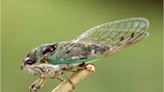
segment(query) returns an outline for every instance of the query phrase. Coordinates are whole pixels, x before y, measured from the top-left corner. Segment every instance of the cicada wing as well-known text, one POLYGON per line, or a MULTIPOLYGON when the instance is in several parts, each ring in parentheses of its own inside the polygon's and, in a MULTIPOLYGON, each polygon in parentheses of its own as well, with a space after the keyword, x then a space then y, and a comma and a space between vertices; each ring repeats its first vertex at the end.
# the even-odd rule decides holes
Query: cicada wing
POLYGON ((125 19, 112 22, 111 22, 97 26, 89 30, 81 35, 76 39, 75 38, 75 42, 82 42, 96 44, 100 44, 102 46, 108 46, 112 48, 108 49, 111 51, 106 55, 108 55, 112 54, 122 49, 139 41, 147 37, 150 34, 147 32, 145 32, 149 26, 149 21, 147 19, 143 18, 128 18, 130 19, 125 19))
POLYGON ((105 24, 99 25, 87 31, 75 39, 63 45, 63 48, 50 58, 52 62, 58 59, 58 62, 61 63, 69 60, 70 61, 74 61, 85 62, 89 61, 87 59, 95 59, 110 55, 137 42, 147 37, 150 34, 147 32, 145 32, 147 29, 149 25, 149 21, 147 19, 143 18, 128 18, 130 19, 125 19, 107 23, 105 24), (86 59, 87 60, 85 61, 78 61, 82 59, 86 59))

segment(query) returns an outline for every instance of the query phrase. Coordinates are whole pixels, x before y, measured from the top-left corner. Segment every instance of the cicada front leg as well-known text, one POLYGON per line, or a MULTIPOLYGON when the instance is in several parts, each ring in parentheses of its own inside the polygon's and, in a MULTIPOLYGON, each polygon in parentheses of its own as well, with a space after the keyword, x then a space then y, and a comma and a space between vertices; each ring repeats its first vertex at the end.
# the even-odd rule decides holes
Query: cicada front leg
POLYGON ((41 68, 37 67, 34 67, 34 69, 36 72, 38 76, 39 77, 41 78, 37 80, 28 88, 30 89, 29 92, 31 92, 33 90, 36 92, 38 91, 36 90, 39 90, 42 86, 43 88, 43 86, 46 81, 46 79, 44 73, 41 68))
POLYGON ((75 86, 74 85, 68 78, 64 73, 68 71, 76 72, 70 69, 62 68, 57 66, 55 69, 55 66, 51 68, 47 68, 45 72, 50 76, 54 76, 52 77, 56 78, 62 82, 65 81, 58 76, 64 75, 66 79, 70 82, 74 90, 75 86))

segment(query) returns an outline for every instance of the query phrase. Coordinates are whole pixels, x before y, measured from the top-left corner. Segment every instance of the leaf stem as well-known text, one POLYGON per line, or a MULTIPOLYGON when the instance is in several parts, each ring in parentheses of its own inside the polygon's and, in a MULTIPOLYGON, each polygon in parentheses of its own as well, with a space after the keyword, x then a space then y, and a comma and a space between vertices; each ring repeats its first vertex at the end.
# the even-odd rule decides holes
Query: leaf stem
MULTIPOLYGON (((95 72, 96 69, 94 64, 87 64, 86 66, 85 64, 85 69, 79 69, 69 77, 69 79, 74 85, 76 88, 77 84, 78 84, 86 78, 91 74, 94 72, 95 72)), ((51 91, 52 92, 70 92, 74 89, 73 88, 71 84, 68 80, 66 80, 63 82, 51 91)))

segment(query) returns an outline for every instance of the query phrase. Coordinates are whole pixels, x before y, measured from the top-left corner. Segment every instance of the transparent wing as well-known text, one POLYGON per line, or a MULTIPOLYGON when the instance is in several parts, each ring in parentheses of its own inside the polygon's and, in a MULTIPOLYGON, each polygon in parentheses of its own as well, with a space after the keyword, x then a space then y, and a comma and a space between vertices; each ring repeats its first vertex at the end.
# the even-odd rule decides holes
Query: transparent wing
POLYGON ((130 19, 125 19, 107 23, 105 24, 99 25, 89 30, 81 35, 75 39, 63 45, 62 49, 49 57, 53 63, 56 59, 60 63, 64 61, 72 61, 72 63, 76 63, 77 61, 81 62, 85 62, 99 58, 107 56, 114 53, 143 39, 147 37, 150 34, 147 32, 145 32, 147 29, 149 25, 149 21, 147 19, 143 18, 128 18, 130 19), (80 61, 82 59, 86 59, 82 61, 80 61))
POLYGON ((125 19, 108 23, 97 26, 89 30, 78 37, 75 41, 80 42, 90 43, 97 44, 101 44, 103 46, 108 46, 112 47, 112 49, 109 54, 112 54, 121 49, 126 47, 127 46, 137 42, 143 39, 144 38, 145 38, 150 34, 147 32, 145 32, 147 29, 149 25, 149 21, 147 19, 143 18, 128 18, 130 19, 125 19))

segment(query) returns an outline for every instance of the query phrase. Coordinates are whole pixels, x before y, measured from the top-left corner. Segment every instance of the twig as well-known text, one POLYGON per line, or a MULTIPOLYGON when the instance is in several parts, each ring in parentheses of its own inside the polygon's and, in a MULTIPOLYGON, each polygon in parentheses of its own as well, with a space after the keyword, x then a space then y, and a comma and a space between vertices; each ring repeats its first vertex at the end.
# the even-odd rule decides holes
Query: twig
MULTIPOLYGON (((87 68, 82 70, 80 69, 79 69, 73 74, 69 77, 69 79, 74 85, 75 86, 85 79, 86 78, 92 73, 95 72, 96 69, 94 64, 88 64, 84 67, 87 68)), ((61 84, 51 91, 52 92, 70 92, 74 89, 73 88, 70 82, 66 80, 65 81, 61 83, 61 84)))

